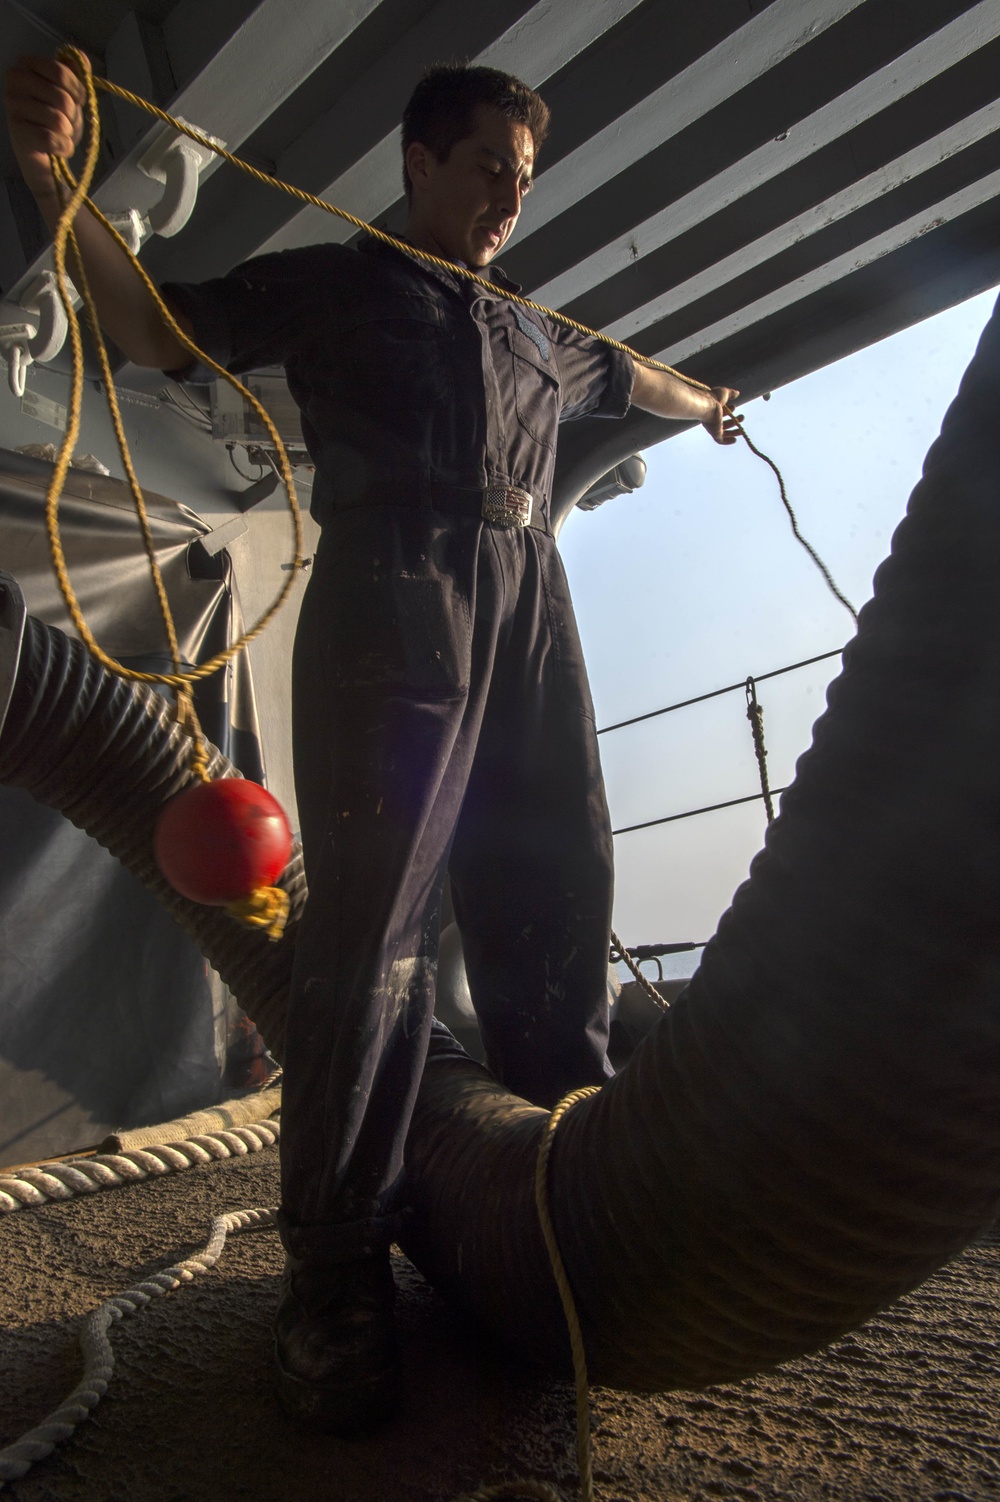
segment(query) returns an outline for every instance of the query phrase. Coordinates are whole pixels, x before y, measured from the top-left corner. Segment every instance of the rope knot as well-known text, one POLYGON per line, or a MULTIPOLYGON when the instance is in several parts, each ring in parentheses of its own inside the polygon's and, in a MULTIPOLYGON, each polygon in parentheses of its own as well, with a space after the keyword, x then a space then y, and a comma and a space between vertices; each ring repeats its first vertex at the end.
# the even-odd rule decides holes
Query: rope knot
POLYGON ((270 940, 275 941, 281 938, 286 924, 290 906, 289 894, 283 888, 270 886, 257 888, 248 895, 225 904, 226 912, 248 927, 263 929, 270 940))

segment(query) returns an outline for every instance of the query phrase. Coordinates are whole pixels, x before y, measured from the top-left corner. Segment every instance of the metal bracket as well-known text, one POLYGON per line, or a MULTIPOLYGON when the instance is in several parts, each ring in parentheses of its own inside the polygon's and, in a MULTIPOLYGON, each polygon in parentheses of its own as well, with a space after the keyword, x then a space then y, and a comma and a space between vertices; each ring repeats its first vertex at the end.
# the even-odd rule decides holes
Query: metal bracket
POLYGON ((150 224, 136 208, 105 215, 108 221, 118 232, 129 247, 133 255, 138 254, 139 249, 152 232, 150 224))
POLYGON ((53 359, 62 347, 67 333, 67 317, 61 301, 54 272, 46 270, 35 277, 25 290, 19 303, 7 302, 0 304, 0 352, 6 359, 8 367, 8 383, 13 394, 19 398, 24 395, 27 367, 35 361, 44 363, 53 359))
MULTIPOLYGON (((163 184, 164 190, 159 202, 148 211, 146 217, 152 230, 165 237, 176 235, 189 219, 196 200, 200 173, 215 153, 169 126, 158 137, 137 163, 138 168, 149 177, 163 184)), ((201 131, 209 139, 222 147, 226 142, 201 131)))

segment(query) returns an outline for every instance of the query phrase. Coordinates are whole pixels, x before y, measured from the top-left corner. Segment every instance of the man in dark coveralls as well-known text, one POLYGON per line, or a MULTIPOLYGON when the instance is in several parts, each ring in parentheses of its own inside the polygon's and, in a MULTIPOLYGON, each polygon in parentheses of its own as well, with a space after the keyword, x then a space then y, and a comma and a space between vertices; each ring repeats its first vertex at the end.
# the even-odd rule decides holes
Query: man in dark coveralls
MULTIPOLYGON (((208 284, 167 286, 167 301, 198 344, 233 371, 284 365, 316 471, 313 510, 323 529, 298 628, 293 669, 296 785, 310 897, 299 929, 286 1041, 280 1230, 288 1260, 276 1330, 280 1393, 291 1415, 342 1434, 371 1423, 390 1408, 396 1372, 389 1251, 401 1207, 403 1144, 431 1034, 442 887, 447 870, 489 1066, 511 1091, 550 1108, 569 1090, 608 1078, 606 988, 613 856, 590 697, 564 573, 547 520, 558 422, 583 415, 623 416, 631 402, 663 416, 701 421, 718 443, 734 441, 727 387, 704 393, 504 298, 514 287, 492 261, 513 231, 548 124, 548 109, 533 90, 490 68, 437 68, 418 85, 403 120, 404 179, 410 206, 406 237, 414 246, 488 276, 497 293, 368 238, 263 256, 208 284)), ((46 59, 23 59, 7 78, 11 137, 25 176, 51 225, 57 210, 47 153, 70 155, 80 139, 82 86, 68 69, 46 59)), ((76 224, 104 326, 134 362, 192 377, 191 363, 116 247, 85 213, 76 224)), ((429 1044, 436 1053, 458 1047, 438 1030, 429 1044)))

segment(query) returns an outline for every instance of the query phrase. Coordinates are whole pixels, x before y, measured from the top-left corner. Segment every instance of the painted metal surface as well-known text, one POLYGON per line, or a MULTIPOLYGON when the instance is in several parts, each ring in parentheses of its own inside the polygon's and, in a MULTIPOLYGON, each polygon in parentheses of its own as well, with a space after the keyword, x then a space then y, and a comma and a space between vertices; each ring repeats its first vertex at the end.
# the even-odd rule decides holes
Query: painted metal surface
MULTIPOLYGON (((446 0, 231 0, 219 5, 108 2, 93 11, 93 37, 70 0, 49 0, 45 21, 157 87, 163 104, 227 140, 251 159, 379 224, 400 228, 403 216, 397 121, 412 86, 428 64, 461 56, 514 71, 540 89, 553 108, 554 126, 504 268, 541 299, 650 353, 695 364, 753 394, 1000 280, 1000 191, 1000 5, 984 0, 722 0, 710 7, 671 7, 658 0, 501 0, 487 8, 446 0), (808 355, 790 313, 808 299, 810 328, 828 330, 808 355)), ((208 165, 189 225, 169 243, 154 236, 142 252, 153 275, 191 279, 217 274, 256 252, 351 236, 348 225, 208 165)), ((106 210, 149 209, 159 190, 135 168, 156 130, 143 127, 106 175, 95 196, 106 210)), ((0 233, 29 245, 39 237, 20 206, 0 233)), ((25 255, 22 274, 4 290, 14 294, 45 258, 25 255)), ((7 243, 0 265, 17 265, 17 247, 7 243)))

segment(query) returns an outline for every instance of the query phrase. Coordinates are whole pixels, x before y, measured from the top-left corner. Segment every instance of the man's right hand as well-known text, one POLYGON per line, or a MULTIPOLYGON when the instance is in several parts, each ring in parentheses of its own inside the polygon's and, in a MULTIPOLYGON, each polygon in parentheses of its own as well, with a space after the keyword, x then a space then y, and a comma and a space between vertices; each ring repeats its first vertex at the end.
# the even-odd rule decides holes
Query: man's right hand
MULTIPOLYGON (((61 213, 51 167, 50 154, 70 158, 79 145, 84 130, 86 98, 85 86, 73 70, 54 60, 40 57, 23 57, 7 72, 6 105, 12 146, 23 175, 50 229, 55 231, 61 213)), ((74 228, 82 262, 101 324, 128 357, 136 364, 163 370, 178 370, 190 363, 190 355, 164 321, 157 304, 133 270, 126 254, 89 213, 78 214, 74 228)), ((177 317, 185 332, 191 330, 186 318, 177 317)), ((71 255, 68 268, 74 275, 74 261, 71 255)))
POLYGON ((54 197, 55 189, 49 157, 54 155, 71 158, 80 143, 84 127, 85 88, 77 74, 61 63, 45 57, 23 56, 7 71, 5 101, 11 144, 25 182, 38 199, 54 197))

